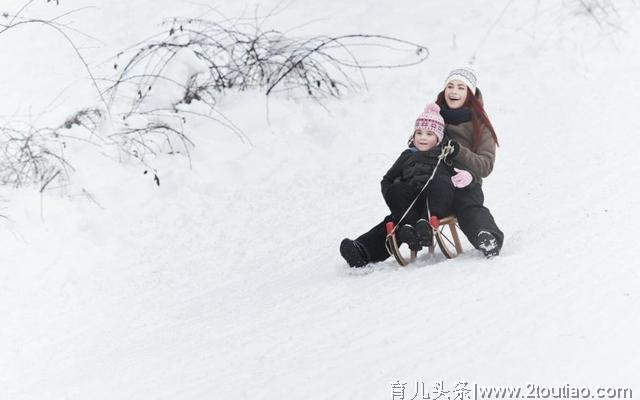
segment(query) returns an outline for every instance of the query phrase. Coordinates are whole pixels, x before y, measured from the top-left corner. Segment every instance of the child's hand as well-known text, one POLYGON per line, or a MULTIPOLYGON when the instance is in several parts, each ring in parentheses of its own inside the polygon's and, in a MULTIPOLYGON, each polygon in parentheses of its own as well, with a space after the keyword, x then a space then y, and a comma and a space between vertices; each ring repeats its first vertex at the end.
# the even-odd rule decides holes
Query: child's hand
POLYGON ((451 180, 454 186, 458 188, 463 188, 469 185, 473 180, 472 174, 465 170, 457 169, 459 168, 454 168, 454 171, 458 173, 451 177, 451 180))

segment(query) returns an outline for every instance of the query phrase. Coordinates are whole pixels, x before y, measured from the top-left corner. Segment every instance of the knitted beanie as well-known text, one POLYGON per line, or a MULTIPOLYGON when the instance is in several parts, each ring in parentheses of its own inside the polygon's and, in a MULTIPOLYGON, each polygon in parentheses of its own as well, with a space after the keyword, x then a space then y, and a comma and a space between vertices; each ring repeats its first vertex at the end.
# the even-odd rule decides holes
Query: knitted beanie
POLYGON ((469 67, 462 67, 450 71, 450 72, 445 81, 445 86, 450 82, 454 80, 458 80, 466 84, 469 89, 470 89, 475 96, 476 91, 477 81, 477 74, 474 70, 469 67))
POLYGON ((436 103, 431 103, 426 106, 424 111, 419 115, 415 122, 415 126, 414 130, 419 129, 424 129, 432 132, 436 135, 438 139, 437 143, 439 144, 442 140, 444 135, 444 120, 440 113, 440 108, 436 103))

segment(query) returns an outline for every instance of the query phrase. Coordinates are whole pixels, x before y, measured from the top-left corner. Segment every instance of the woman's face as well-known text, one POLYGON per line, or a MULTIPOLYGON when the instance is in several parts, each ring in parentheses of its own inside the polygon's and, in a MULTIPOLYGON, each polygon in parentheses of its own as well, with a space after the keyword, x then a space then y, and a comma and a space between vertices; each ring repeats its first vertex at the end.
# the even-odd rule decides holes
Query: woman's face
POLYGON ((453 80, 448 82, 444 90, 445 101, 448 107, 452 109, 456 109, 462 107, 466 101, 467 95, 467 86, 462 82, 458 80, 453 80))

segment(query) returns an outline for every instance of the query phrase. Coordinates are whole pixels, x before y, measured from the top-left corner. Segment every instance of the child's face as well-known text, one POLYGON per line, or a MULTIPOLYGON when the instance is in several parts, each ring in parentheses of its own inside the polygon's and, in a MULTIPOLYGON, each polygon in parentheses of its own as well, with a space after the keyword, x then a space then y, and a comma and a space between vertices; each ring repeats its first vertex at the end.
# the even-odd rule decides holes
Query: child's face
POLYGON ((414 133, 414 137, 413 139, 415 147, 420 151, 427 151, 433 149, 437 144, 438 139, 436 135, 431 131, 424 129, 416 129, 414 133))

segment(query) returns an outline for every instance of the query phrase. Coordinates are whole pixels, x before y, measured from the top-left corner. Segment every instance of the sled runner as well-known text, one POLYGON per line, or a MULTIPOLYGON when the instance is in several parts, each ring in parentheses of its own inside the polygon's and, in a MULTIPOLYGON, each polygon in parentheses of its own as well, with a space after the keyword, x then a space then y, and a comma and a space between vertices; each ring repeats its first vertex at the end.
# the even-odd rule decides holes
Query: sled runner
MULTIPOLYGON (((437 228, 433 228, 433 234, 435 241, 443 254, 448 259, 454 258, 463 252, 456 226, 457 224, 457 218, 452 215, 440 220, 440 224, 437 228)), ((386 226, 387 230, 387 235, 385 245, 390 255, 392 255, 401 266, 405 266, 417 259, 417 251, 411 250, 408 258, 403 255, 400 249, 401 244, 397 242, 395 226, 393 222, 388 222, 386 226)), ((434 254, 435 243, 429 246, 429 254, 434 254)))
MULTIPOLYGON (((452 215, 440 220, 440 226, 436 229, 434 229, 434 237, 441 251, 445 256, 446 258, 451 259, 456 257, 463 252, 457 229, 457 218, 453 215, 452 215)), ((433 253, 433 247, 432 245, 429 252, 433 253)))

